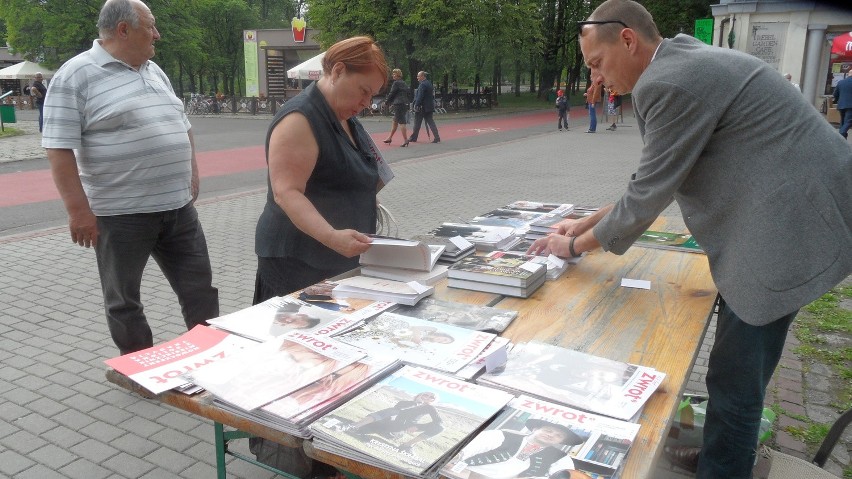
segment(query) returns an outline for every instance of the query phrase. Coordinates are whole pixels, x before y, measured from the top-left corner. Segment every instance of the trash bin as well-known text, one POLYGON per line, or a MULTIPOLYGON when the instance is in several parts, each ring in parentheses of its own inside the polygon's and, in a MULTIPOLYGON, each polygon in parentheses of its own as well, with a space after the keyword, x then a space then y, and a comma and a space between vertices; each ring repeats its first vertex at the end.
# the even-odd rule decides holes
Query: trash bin
POLYGON ((5 105, 0 105, 0 119, 5 123, 16 123, 15 106, 13 105, 7 105, 3 104, 5 105))

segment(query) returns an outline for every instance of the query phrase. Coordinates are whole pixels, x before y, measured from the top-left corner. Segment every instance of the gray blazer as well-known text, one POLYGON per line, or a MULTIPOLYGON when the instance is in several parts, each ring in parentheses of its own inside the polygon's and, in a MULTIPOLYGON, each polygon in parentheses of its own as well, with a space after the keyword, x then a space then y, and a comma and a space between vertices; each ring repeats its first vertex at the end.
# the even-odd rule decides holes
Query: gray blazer
POLYGON ((662 41, 655 58, 636 83, 632 97, 644 146, 637 172, 613 210, 595 226, 593 233, 604 249, 621 255, 673 200, 677 200, 688 228, 707 253, 710 269, 719 292, 741 319, 752 325, 765 325, 810 303, 852 273, 852 149, 822 116, 778 73, 762 61, 745 53, 705 45, 691 37, 682 35, 662 41))

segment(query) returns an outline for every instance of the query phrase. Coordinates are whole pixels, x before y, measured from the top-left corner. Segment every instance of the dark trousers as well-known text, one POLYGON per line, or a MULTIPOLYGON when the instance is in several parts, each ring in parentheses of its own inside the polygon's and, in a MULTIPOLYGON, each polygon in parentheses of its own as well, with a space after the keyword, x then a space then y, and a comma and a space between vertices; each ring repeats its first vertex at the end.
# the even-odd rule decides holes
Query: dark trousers
POLYGON ((839 128, 839 132, 844 138, 848 138, 848 132, 851 127, 852 129, 852 108, 845 109, 838 109, 841 116, 841 123, 839 128))
POLYGON ((704 442, 700 456, 697 479, 730 479, 751 478, 756 455, 759 430, 766 388, 780 359, 788 330, 798 311, 787 315, 763 326, 752 326, 742 321, 724 302, 720 307, 714 345, 711 351, 706 381, 709 397, 703 436, 704 442))
POLYGON ((420 111, 415 113, 415 124, 410 138, 412 142, 417 140, 422 123, 425 119, 427 129, 432 130, 433 140, 441 140, 435 123, 433 117, 433 112, 424 112, 420 111))
POLYGON ((123 355, 153 346, 152 332, 144 314, 140 294, 142 275, 149 258, 153 257, 176 294, 187 329, 191 328, 219 315, 218 290, 212 286, 212 271, 205 237, 193 205, 189 204, 179 209, 161 212, 98 217, 99 234, 96 253, 108 326, 113 340, 123 355))
POLYGON ((43 128, 43 113, 44 105, 43 101, 39 101, 41 102, 36 102, 37 107, 39 111, 39 132, 42 132, 43 128))
POLYGON ((597 120, 596 115, 596 109, 594 104, 587 103, 586 105, 589 113, 590 122, 589 131, 596 131, 597 120))
POLYGON ((559 110, 557 111, 558 119, 558 127, 560 130, 563 128, 563 124, 565 129, 568 129, 568 111, 566 110, 559 110))

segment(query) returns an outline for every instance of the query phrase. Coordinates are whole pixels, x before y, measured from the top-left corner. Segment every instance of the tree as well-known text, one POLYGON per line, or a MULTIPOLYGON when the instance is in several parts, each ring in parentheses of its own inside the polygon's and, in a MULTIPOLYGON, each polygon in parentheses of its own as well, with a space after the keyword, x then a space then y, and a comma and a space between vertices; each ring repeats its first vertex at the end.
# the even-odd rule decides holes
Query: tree
POLYGON ((71 2, 60 0, 44 0, 36 2, 25 0, 0 0, 0 15, 7 24, 7 41, 14 51, 20 53, 25 59, 39 62, 50 68, 56 68, 74 55, 91 47, 93 39, 97 37, 96 23, 101 4, 101 0, 83 0, 71 2))

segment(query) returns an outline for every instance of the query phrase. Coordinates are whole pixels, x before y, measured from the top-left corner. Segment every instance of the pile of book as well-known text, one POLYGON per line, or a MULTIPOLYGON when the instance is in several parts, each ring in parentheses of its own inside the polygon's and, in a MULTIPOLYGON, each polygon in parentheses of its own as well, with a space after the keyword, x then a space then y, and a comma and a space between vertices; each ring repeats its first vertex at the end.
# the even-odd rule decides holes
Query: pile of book
POLYGON ((547 265, 529 261, 525 257, 505 256, 498 257, 480 256, 472 256, 461 260, 451 266, 448 272, 448 287, 473 290, 524 298, 528 297, 540 287, 546 281, 547 265))
POLYGON ((310 428, 314 437, 314 446, 319 449, 364 463, 374 465, 410 477, 426 478, 436 477, 443 464, 453 456, 466 439, 477 431, 512 399, 511 394, 421 368, 405 366, 312 424, 310 428))
POLYGON ((633 419, 665 378, 665 374, 652 368, 617 361, 539 342, 534 341, 514 345, 504 367, 496 370, 487 371, 477 379, 477 383, 506 390, 524 393, 542 399, 556 402, 587 411, 624 420, 633 419))
POLYGON ((549 203, 526 201, 516 201, 505 206, 477 216, 470 221, 471 224, 480 225, 505 226, 514 228, 517 235, 522 236, 534 226, 550 221, 560 221, 574 210, 574 204, 549 203))
POLYGON ((335 284, 331 292, 332 298, 355 298, 398 303, 412 306, 422 299, 434 293, 434 286, 412 281, 399 281, 359 275, 330 281, 335 284))
POLYGON ((568 211, 564 211, 555 212, 540 218, 530 224, 528 229, 525 234, 525 238, 531 240, 535 240, 546 236, 555 231, 554 227, 558 223, 566 219, 579 219, 590 215, 597 211, 599 208, 584 206, 574 206, 568 211))

